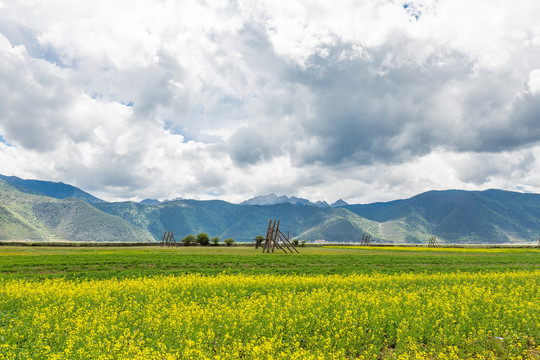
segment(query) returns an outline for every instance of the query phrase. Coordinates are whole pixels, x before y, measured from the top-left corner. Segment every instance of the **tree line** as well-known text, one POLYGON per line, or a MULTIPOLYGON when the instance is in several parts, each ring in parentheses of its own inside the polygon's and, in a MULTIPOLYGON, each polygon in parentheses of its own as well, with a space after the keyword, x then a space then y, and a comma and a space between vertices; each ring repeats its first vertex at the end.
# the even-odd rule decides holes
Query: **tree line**
MULTIPOLYGON (((183 245, 188 246, 198 244, 202 246, 207 246, 209 245, 218 246, 221 241, 220 237, 214 237, 210 238, 208 234, 201 232, 195 236, 190 234, 183 238, 181 241, 183 245)), ((223 241, 227 246, 232 246, 235 242, 233 238, 228 238, 223 241)))

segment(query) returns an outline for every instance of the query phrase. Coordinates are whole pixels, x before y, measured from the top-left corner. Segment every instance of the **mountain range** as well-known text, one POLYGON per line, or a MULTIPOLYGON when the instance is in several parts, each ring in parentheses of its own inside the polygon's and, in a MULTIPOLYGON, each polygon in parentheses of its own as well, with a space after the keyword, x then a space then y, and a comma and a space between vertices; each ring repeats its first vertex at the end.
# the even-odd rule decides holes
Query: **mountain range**
POLYGON ((364 232, 372 235, 375 243, 427 243, 430 236, 436 236, 441 243, 464 244, 470 243, 485 244, 536 242, 540 236, 540 195, 495 190, 477 191, 448 190, 426 192, 408 199, 368 204, 348 204, 341 200, 331 205, 324 202, 315 202, 295 197, 278 196, 274 194, 256 197, 237 205, 223 201, 172 200, 168 201, 147 200, 140 202, 107 202, 71 185, 37 180, 26 180, 15 177, 0 175, 0 240, 63 241, 143 242, 160 241, 164 231, 173 231, 178 241, 187 234, 207 233, 211 236, 231 237, 239 241, 251 241, 256 235, 264 235, 270 219, 280 219, 280 229, 299 239, 311 241, 324 240, 331 242, 360 242, 364 232))

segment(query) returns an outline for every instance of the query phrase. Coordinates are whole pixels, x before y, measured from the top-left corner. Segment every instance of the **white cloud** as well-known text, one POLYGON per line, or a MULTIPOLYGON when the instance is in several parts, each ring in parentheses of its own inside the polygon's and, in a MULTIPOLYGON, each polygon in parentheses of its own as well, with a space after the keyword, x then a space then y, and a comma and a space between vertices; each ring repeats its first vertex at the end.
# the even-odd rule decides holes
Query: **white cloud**
POLYGON ((540 192, 540 179, 535 176, 540 135, 540 78, 537 60, 540 55, 540 7, 535 1, 489 2, 479 0, 347 1, 332 4, 326 1, 162 1, 158 2, 108 1, 55 1, 44 3, 3 2, 0 17, 0 134, 7 144, 0 142, 0 173, 71 182, 108 199, 179 196, 209 198, 218 193, 220 198, 237 201, 262 193, 275 192, 331 201, 341 197, 349 201, 387 200, 434 188, 522 187, 540 192))
POLYGON ((533 95, 537 95, 540 91, 540 69, 533 69, 529 74, 528 83, 528 87, 530 91, 533 95))

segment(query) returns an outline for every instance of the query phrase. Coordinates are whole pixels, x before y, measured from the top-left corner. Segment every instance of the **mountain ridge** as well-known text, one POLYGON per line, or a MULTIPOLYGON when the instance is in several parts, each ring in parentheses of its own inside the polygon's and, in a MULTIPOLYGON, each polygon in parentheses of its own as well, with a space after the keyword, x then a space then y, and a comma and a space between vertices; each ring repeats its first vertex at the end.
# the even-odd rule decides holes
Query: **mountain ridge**
POLYGON ((340 199, 335 202, 330 204, 325 201, 319 201, 313 202, 307 199, 301 198, 295 196, 289 197, 285 195, 281 195, 279 196, 274 193, 269 194, 256 196, 240 203, 240 205, 259 205, 263 206, 270 205, 274 205, 284 203, 290 203, 294 205, 304 205, 320 207, 336 207, 349 205, 342 199, 340 199))
POLYGON ((440 242, 451 244, 536 242, 540 236, 540 195, 492 189, 481 191, 449 190, 432 190, 404 199, 366 204, 348 204, 340 199, 336 203, 321 205, 305 199, 271 194, 254 198, 260 204, 234 204, 219 200, 204 201, 179 199, 165 201, 151 200, 139 202, 106 202, 70 185, 32 180, 24 180, 14 177, 7 177, 9 182, 0 179, 0 239, 36 238, 40 241, 64 237, 72 241, 127 241, 122 238, 120 228, 142 241, 160 241, 164 231, 174 231, 179 241, 184 235, 206 232, 213 236, 232 237, 240 241, 250 241, 257 235, 264 235, 270 219, 281 219, 281 230, 290 231, 294 237, 311 241, 322 240, 337 242, 358 242, 364 233, 372 234, 376 243, 427 243, 430 236, 436 236, 440 242), (42 195, 48 191, 52 196, 42 195))
POLYGON ((130 242, 151 242, 156 240, 149 233, 142 230, 122 219, 103 212, 97 209, 91 204, 76 198, 60 199, 21 192, 4 181, 0 179, 0 240, 62 241, 107 242, 125 241, 130 242))
POLYGON ((77 198, 89 203, 103 203, 105 201, 94 196, 74 186, 60 182, 55 182, 30 179, 24 179, 14 176, 5 176, 0 174, 0 179, 8 183, 16 189, 24 193, 46 196, 58 199, 77 198))
POLYGON ((527 241, 533 241, 540 236, 540 194, 526 194, 494 189, 480 191, 450 190, 428 191, 414 196, 408 199, 399 200, 383 203, 376 203, 361 205, 351 205, 343 207, 362 217, 382 223, 396 222, 409 224, 421 221, 427 226, 427 231, 440 238, 466 243, 485 242, 489 238, 489 242, 496 243, 512 242, 516 239, 527 241))

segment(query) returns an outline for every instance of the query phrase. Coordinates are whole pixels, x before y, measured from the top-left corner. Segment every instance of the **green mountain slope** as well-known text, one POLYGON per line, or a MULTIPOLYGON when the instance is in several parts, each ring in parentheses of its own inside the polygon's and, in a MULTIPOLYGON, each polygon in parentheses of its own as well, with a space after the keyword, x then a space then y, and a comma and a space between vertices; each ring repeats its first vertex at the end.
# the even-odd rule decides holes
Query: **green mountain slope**
POLYGON ((2 180, 21 192, 30 194, 46 196, 58 199, 77 198, 89 203, 103 203, 104 201, 89 194, 74 186, 62 183, 37 180, 29 180, 23 179, 13 176, 8 176, 0 175, 0 180, 2 180))
POLYGON ((155 241, 147 231, 139 229, 123 219, 102 212, 82 200, 72 198, 63 200, 20 192, 5 182, 0 180, 0 240, 22 240, 27 239, 35 241, 49 241, 53 240, 74 241, 99 241, 114 242, 118 241, 137 242, 155 241))
POLYGON ((315 232, 305 234, 305 232, 315 227, 322 231, 321 223, 344 216, 356 226, 353 231, 332 234, 328 231, 324 232, 328 241, 340 241, 342 235, 346 238, 342 240, 355 239, 362 234, 362 228, 359 224, 363 221, 371 226, 374 222, 363 219, 345 209, 323 208, 312 206, 293 205, 288 203, 264 206, 254 205, 238 205, 220 201, 208 201, 180 200, 157 205, 142 205, 134 202, 98 204, 94 205, 105 212, 120 217, 141 228, 149 231, 156 239, 160 239, 164 231, 173 231, 178 241, 188 234, 195 234, 201 232, 206 232, 211 236, 232 237, 239 241, 251 241, 256 235, 265 235, 270 218, 280 220, 280 229, 285 232, 290 232, 291 236, 298 236, 302 233, 302 238, 309 240, 313 239, 315 232))
POLYGON ((409 199, 390 202, 362 205, 351 205, 343 207, 361 216, 382 223, 382 229, 386 236, 410 236, 424 241, 431 234, 448 243, 497 243, 535 241, 540 237, 540 194, 526 194, 497 190, 473 191, 449 190, 447 191, 430 191, 413 197, 409 199))
POLYGON ((221 201, 204 201, 184 200, 149 206, 135 203, 107 203, 94 205, 105 212, 118 216, 143 229, 148 230, 158 241, 166 230, 174 231, 178 241, 187 234, 206 232, 213 236, 232 237, 240 241, 248 241, 257 235, 264 235, 270 219, 281 219, 281 229, 298 238, 309 240, 324 239, 328 241, 358 242, 364 232, 371 234, 377 241, 395 243, 427 243, 430 236, 436 236, 440 241, 448 243, 500 243, 534 241, 540 237, 540 195, 515 193, 493 190, 478 192, 452 190, 448 191, 432 191, 404 200, 363 205, 350 205, 339 208, 323 208, 289 204, 267 205, 236 205, 221 201))
POLYGON ((333 242, 361 242, 363 233, 368 233, 375 237, 375 241, 380 240, 381 235, 379 223, 360 217, 353 213, 345 209, 336 209, 331 215, 319 224, 298 235, 297 238, 312 241, 320 239, 333 242))
POLYGON ((0 204, 0 240, 17 239, 24 239, 29 238, 36 237, 42 233, 37 231, 32 224, 25 221, 19 217, 14 213, 7 207, 0 204))

